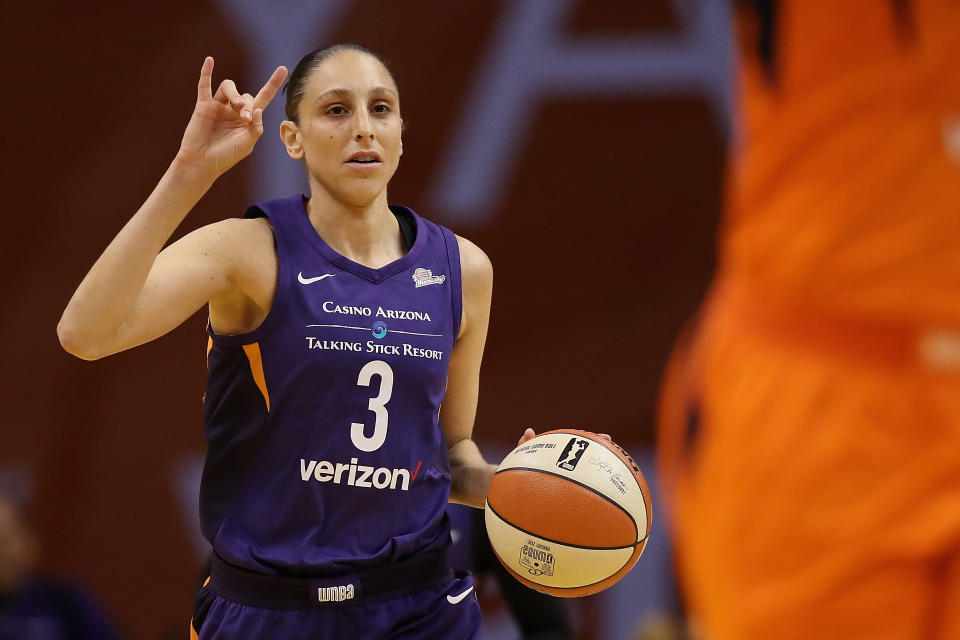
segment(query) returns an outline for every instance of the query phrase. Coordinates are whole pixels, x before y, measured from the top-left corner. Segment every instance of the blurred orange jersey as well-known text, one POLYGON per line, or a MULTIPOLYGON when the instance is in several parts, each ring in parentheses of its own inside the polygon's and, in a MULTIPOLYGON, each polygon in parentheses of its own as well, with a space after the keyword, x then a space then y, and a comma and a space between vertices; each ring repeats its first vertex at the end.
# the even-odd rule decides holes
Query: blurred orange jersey
POLYGON ((892 0, 844 0, 837 2, 786 0, 780 3, 776 36, 777 81, 766 82, 757 56, 744 56, 741 98, 746 117, 741 142, 743 154, 737 157, 721 248, 724 274, 750 283, 759 294, 847 314, 897 321, 960 324, 960 0, 912 0, 899 15, 892 0))

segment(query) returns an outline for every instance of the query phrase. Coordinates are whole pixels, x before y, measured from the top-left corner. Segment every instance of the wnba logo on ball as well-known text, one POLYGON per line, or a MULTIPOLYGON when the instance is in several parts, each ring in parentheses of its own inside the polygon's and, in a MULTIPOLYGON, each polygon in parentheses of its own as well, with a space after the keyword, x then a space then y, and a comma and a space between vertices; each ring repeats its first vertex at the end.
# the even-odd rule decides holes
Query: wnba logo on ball
POLYGON ((557 461, 557 466, 569 471, 573 471, 577 465, 588 445, 590 441, 574 437, 570 439, 567 445, 566 445, 557 461))
POLYGON ((550 576, 554 575, 555 558, 553 554, 549 552, 549 547, 543 545, 530 542, 536 546, 524 544, 521 549, 520 564, 527 568, 529 573, 536 576, 545 575, 550 576))

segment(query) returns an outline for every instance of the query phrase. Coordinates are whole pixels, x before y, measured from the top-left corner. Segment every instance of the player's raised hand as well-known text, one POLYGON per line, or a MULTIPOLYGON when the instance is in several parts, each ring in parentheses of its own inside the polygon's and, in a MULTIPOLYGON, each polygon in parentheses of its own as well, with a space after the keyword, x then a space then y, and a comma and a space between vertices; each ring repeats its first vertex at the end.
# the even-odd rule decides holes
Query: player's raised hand
POLYGON ((282 66, 278 67, 256 95, 240 94, 233 80, 223 80, 214 94, 212 90, 213 57, 207 57, 202 64, 195 108, 185 131, 177 157, 178 161, 195 169, 212 179, 216 179, 238 162, 250 154, 263 131, 263 112, 282 86, 288 70, 282 66))

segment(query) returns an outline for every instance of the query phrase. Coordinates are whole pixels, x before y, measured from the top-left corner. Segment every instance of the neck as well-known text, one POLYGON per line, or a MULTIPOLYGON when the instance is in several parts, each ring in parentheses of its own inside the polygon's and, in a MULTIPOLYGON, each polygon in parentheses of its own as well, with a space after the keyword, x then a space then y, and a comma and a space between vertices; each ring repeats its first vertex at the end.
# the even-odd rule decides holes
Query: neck
POLYGON ((307 204, 307 211, 310 222, 327 245, 352 261, 374 268, 379 268, 403 256, 404 250, 400 229, 395 217, 389 209, 386 189, 370 202, 360 205, 351 205, 335 198, 320 186, 311 184, 311 197, 307 204))

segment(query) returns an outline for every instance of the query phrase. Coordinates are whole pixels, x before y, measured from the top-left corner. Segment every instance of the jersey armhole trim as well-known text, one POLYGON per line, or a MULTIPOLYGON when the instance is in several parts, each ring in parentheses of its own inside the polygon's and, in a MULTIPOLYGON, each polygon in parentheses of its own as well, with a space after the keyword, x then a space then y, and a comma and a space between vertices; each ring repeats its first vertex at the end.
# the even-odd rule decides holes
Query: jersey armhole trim
POLYGON ((242 346, 250 366, 251 374, 255 383, 265 400, 267 412, 269 413, 270 409, 270 398, 266 382, 259 343, 255 342, 251 344, 246 344, 242 346))
POLYGON ((459 337, 462 318, 462 290, 461 265, 459 247, 455 234, 444 226, 440 228, 444 238, 446 246, 448 263, 450 271, 451 291, 451 300, 453 315, 453 345, 455 346, 459 337))

